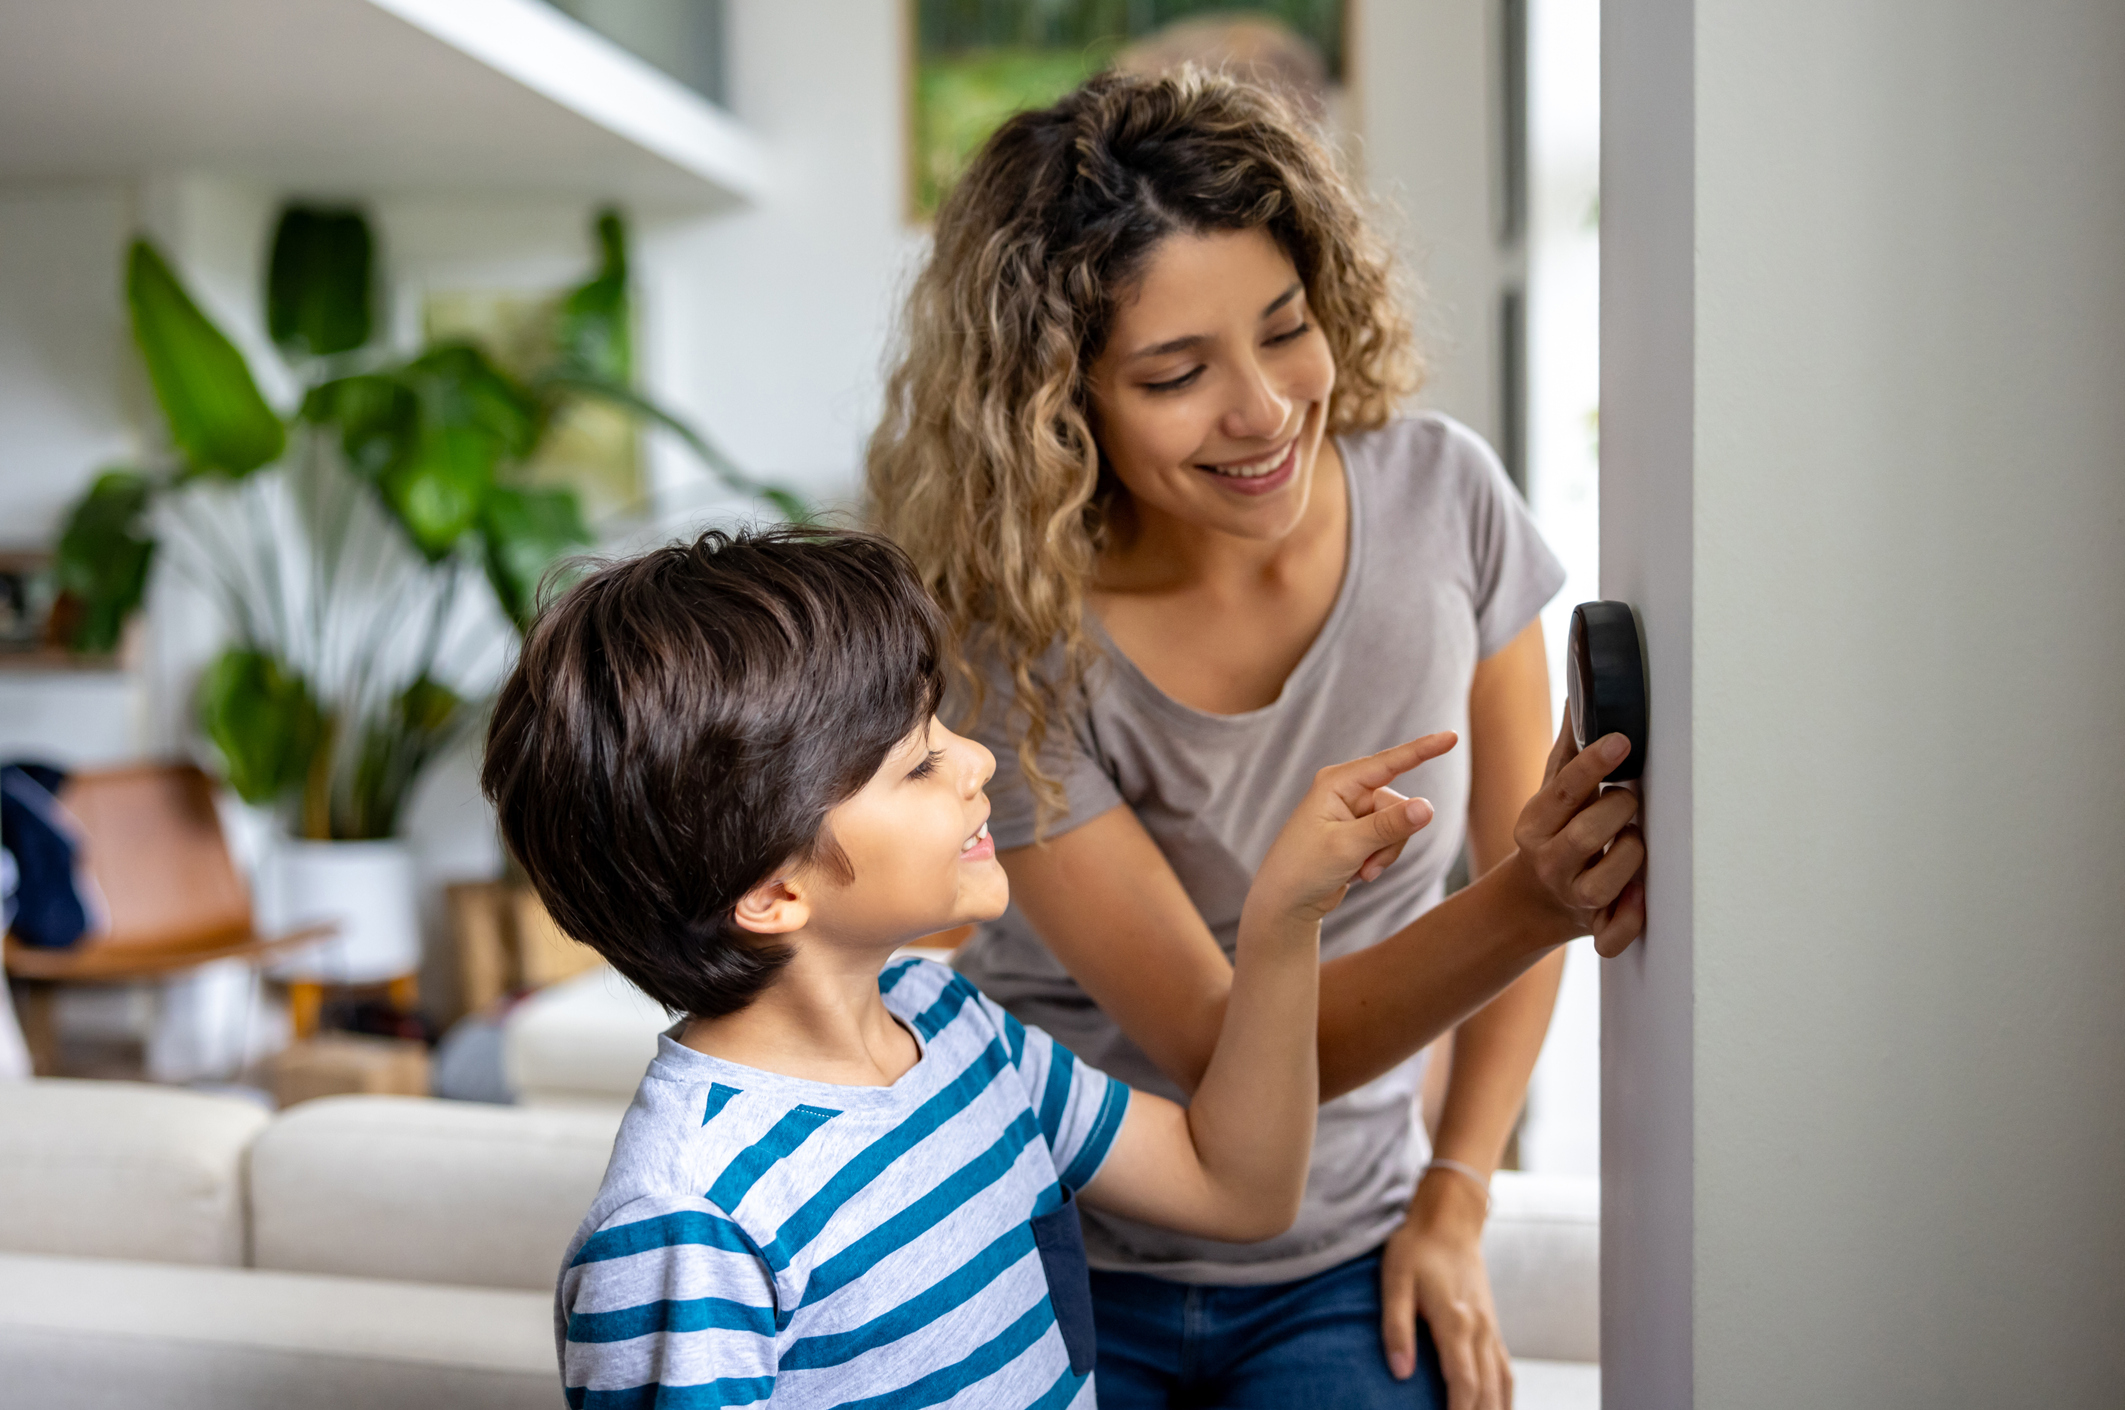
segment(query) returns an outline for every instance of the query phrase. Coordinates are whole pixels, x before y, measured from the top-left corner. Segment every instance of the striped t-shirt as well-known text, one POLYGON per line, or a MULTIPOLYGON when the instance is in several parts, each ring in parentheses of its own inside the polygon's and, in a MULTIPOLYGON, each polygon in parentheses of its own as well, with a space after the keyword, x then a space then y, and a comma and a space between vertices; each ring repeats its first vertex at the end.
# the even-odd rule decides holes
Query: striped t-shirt
POLYGON ((691 1050, 666 1035, 623 1122, 603 1184, 565 1259, 557 1293, 557 1336, 568 1403, 576 1408, 781 1405, 1092 1407, 1081 1250, 1068 1197, 1099 1169, 1126 1110, 1129 1088, 1080 1063, 1039 1029, 1025 1027, 944 966, 909 959, 889 966, 879 980, 886 1007, 917 1035, 921 1058, 889 1088, 828 1085, 747 1068, 691 1050), (1063 1220, 1078 1267, 1054 1247, 1063 1220))

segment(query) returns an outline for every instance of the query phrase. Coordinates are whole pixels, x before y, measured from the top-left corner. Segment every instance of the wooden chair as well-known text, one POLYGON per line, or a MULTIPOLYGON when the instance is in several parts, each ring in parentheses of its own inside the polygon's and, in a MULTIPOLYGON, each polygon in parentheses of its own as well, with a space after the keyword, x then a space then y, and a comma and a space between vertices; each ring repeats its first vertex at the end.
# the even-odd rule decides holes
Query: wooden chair
POLYGON ((5 973, 17 984, 24 1035, 37 1071, 47 1075, 55 1066, 57 1043, 52 1020, 52 997, 60 984, 121 984, 151 980, 218 960, 237 958, 255 964, 333 933, 333 925, 316 925, 271 938, 256 934, 247 890, 232 861, 214 809, 212 782, 198 768, 185 764, 150 764, 71 775, 58 796, 82 829, 81 865, 99 888, 109 924, 66 949, 33 948, 7 935, 4 952, 5 973))

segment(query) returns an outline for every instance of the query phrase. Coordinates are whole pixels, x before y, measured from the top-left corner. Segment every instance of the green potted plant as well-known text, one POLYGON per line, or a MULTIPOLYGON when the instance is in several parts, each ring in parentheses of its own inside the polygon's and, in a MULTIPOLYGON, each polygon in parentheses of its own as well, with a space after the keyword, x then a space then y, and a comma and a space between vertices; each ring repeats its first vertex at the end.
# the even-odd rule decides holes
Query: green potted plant
POLYGON ((330 915, 342 920, 341 940, 297 965, 303 976, 357 984, 395 978, 418 967, 410 861, 397 835, 407 801, 425 768, 477 722, 534 608, 539 583, 556 561, 594 541, 574 491, 533 483, 526 470, 561 417, 580 402, 601 403, 676 432, 722 483, 798 518, 804 507, 787 491, 751 480, 696 432, 633 388, 626 227, 613 210, 596 217, 597 269, 552 308, 542 365, 514 376, 470 341, 439 341, 401 358, 377 343, 374 234, 359 211, 291 205, 278 218, 264 292, 268 331, 303 389, 299 404, 284 414, 268 404, 241 353, 201 311, 155 247, 140 239, 130 248, 125 285, 133 333, 170 433, 166 464, 105 470, 69 514, 55 560, 61 612, 76 650, 108 651, 142 600, 156 556, 200 588, 225 622, 229 641, 198 684, 196 718, 232 790, 283 821, 288 839, 268 859, 261 902, 285 924, 330 915))

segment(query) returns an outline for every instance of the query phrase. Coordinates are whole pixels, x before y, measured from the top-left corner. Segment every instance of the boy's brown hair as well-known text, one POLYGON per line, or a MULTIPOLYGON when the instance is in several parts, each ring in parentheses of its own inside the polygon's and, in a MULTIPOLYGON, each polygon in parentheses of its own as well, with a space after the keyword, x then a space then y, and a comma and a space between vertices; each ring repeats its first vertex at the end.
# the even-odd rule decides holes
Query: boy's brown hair
POLYGON ((543 610, 495 704, 481 781, 508 846, 558 923, 672 1012, 710 1018, 743 1009, 791 955, 788 946, 738 930, 731 917, 739 898, 786 867, 816 862, 848 878, 847 863, 825 828, 826 813, 864 786, 893 748, 934 714, 943 685, 943 620, 899 548, 873 535, 806 527, 728 534, 717 531, 595 570, 543 610))

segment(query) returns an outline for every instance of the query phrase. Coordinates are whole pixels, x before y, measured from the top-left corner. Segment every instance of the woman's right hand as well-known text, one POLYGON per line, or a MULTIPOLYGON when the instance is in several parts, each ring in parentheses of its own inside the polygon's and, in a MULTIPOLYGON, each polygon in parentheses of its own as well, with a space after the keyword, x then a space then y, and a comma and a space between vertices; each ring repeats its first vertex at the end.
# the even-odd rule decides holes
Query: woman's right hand
POLYGON ((1518 854, 1504 865, 1522 869, 1522 884, 1538 891, 1543 902, 1558 910, 1573 934, 1593 934, 1598 954, 1613 958, 1642 934, 1645 925, 1645 840, 1635 821, 1640 803, 1636 791, 1619 786, 1603 792, 1600 784, 1627 755, 1629 744, 1621 734, 1606 735, 1581 751, 1576 747, 1567 715, 1546 766, 1544 784, 1522 810, 1513 832, 1518 854))

